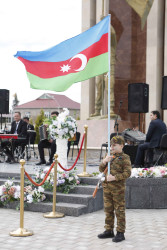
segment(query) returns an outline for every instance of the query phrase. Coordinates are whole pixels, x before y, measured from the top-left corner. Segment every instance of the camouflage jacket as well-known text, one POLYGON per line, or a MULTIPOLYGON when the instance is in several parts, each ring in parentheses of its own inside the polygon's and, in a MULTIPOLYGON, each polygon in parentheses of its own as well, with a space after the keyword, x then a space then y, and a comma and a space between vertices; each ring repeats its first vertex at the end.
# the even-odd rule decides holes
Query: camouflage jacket
MULTIPOLYGON (((125 186, 125 180, 130 177, 131 173, 131 162, 129 156, 122 152, 120 153, 114 154, 116 158, 110 163, 110 174, 114 176, 115 176, 116 180, 111 182, 104 181, 104 186, 106 182, 107 183, 112 186, 120 187, 120 188, 125 186)), ((102 172, 104 172, 105 168, 109 165, 108 164, 104 165, 102 162, 99 167, 99 171, 102 172)))

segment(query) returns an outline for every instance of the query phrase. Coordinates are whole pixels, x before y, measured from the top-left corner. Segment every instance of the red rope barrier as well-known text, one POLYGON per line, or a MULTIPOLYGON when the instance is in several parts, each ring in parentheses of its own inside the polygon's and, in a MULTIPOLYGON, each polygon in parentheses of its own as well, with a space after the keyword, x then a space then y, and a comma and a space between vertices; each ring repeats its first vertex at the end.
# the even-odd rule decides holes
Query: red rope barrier
POLYGON ((55 163, 56 162, 53 162, 49 170, 45 176, 42 182, 38 184, 39 183, 34 182, 27 172, 25 170, 25 174, 28 178, 35 186, 39 186, 43 185, 51 171, 55 163))
POLYGON ((81 152, 83 144, 85 137, 85 133, 84 133, 81 144, 79 152, 77 157, 73 165, 70 169, 66 169, 63 167, 62 166, 58 161, 58 164, 64 171, 68 171, 72 170, 75 166, 77 162, 81 152))

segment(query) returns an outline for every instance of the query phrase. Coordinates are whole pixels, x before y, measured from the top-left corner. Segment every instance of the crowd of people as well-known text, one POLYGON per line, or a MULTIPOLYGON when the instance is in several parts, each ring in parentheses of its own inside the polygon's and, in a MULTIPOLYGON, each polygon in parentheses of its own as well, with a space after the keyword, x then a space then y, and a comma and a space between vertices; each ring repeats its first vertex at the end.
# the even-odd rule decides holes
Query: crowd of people
MULTIPOLYGON (((14 120, 11 124, 11 130, 7 132, 10 134, 17 135, 18 139, 9 138, 11 139, 2 139, 1 142, 1 150, 7 155, 7 159, 6 162, 11 164, 15 162, 14 153, 16 147, 21 146, 23 154, 25 147, 28 143, 34 144, 35 142, 36 133, 32 124, 30 124, 29 117, 23 117, 23 119, 21 119, 21 113, 19 112, 15 112, 14 115, 14 120)), ((56 152, 56 140, 52 138, 49 139, 47 138, 39 141, 38 146, 38 151, 40 160, 39 161, 36 165, 40 165, 45 164, 46 166, 51 165, 53 161, 54 155, 56 152), (46 163, 44 152, 45 147, 46 148, 50 149, 49 154, 49 159, 46 163)), ((58 111, 53 111, 51 114, 51 118, 53 118, 59 115, 58 111)), ((69 140, 68 145, 67 156, 68 156, 70 149, 71 143, 69 140)), ((49 124, 45 123, 43 124, 47 129, 48 125, 49 124)))

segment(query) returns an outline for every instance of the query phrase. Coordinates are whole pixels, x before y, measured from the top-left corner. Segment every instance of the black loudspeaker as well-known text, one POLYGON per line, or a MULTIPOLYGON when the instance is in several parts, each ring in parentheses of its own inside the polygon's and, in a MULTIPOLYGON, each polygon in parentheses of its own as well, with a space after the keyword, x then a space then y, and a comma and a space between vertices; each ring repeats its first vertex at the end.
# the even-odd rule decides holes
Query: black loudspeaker
POLYGON ((9 90, 4 89, 0 89, 0 114, 9 114, 9 90))
POLYGON ((148 108, 149 92, 149 85, 145 83, 130 83, 128 86, 128 112, 135 113, 146 113, 148 112, 148 108))
POLYGON ((164 76, 163 78, 162 85, 162 89, 161 104, 161 108, 163 109, 167 109, 167 76, 164 76))

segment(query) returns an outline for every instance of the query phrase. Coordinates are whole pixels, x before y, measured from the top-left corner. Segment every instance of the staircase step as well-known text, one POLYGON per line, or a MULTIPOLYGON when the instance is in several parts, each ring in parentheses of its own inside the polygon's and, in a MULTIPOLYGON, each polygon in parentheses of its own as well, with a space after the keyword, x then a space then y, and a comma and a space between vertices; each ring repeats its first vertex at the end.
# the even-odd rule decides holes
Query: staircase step
POLYGON ((97 177, 80 177, 80 183, 82 184, 93 185, 97 185, 97 184, 99 180, 99 178, 97 177))
MULTIPOLYGON (((86 206, 87 206, 87 212, 91 212, 99 210, 103 208, 103 190, 104 189, 100 188, 97 193, 96 198, 93 198, 92 193, 91 195, 83 194, 65 194, 57 192, 56 195, 56 201, 58 202, 62 202, 76 204, 82 204, 86 206)), ((47 198, 47 200, 53 200, 53 193, 48 191, 46 191, 45 194, 47 198)))
MULTIPOLYGON (((56 195, 56 201, 59 202, 64 202, 68 203, 81 204, 88 205, 92 197, 92 195, 82 194, 66 194, 57 192, 56 195)), ((51 192, 47 192, 46 190, 45 194, 47 198, 47 200, 51 200, 53 196, 53 193, 51 192)))
POLYGON ((94 190, 96 187, 96 185, 78 185, 76 186, 72 189, 71 189, 69 193, 84 194, 88 194, 92 195, 94 191, 94 190))
MULTIPOLYGON (((70 190, 70 193, 68 194, 57 192, 56 197, 56 211, 71 216, 79 216, 82 214, 93 212, 99 210, 103 208, 103 192, 102 188, 99 189, 97 193, 95 200, 92 195, 95 189, 99 179, 94 177, 81 177, 80 180, 81 181, 80 185, 75 186, 74 189, 70 190)), ((25 210, 37 212, 41 212, 45 213, 48 212, 52 212, 52 206, 53 192, 47 191, 45 189, 45 194, 47 198, 47 202, 33 203, 27 203, 25 207, 25 210)), ((20 183, 20 175, 16 173, 2 173, 1 171, 0 176, 0 185, 1 185, 10 178, 14 178, 13 182, 17 185, 21 184, 20 183)), ((9 208, 15 208, 18 204, 18 202, 12 202, 9 204, 9 208)), ((28 180, 25 176, 25 184, 28 180)))
POLYGON ((10 179, 8 178, 12 179, 12 178, 16 179, 20 179, 20 174, 16 173, 10 173, 4 172, 0 172, 0 178, 10 179))
MULTIPOLYGON (((60 203, 56 203, 56 212, 62 213, 67 216, 74 216, 76 217, 81 215, 87 213, 87 208, 85 205, 70 203, 66 203, 58 202, 60 203)), ((43 213, 47 213, 52 212, 53 207, 53 203, 49 202, 42 202, 40 203, 30 203, 26 204, 25 208, 23 209, 26 211, 39 212, 43 213)), ((17 205, 18 207, 19 202, 11 202, 7 207, 7 208, 16 209, 17 205)))

